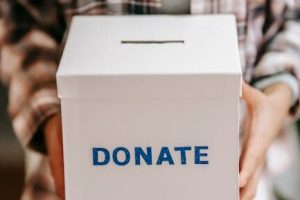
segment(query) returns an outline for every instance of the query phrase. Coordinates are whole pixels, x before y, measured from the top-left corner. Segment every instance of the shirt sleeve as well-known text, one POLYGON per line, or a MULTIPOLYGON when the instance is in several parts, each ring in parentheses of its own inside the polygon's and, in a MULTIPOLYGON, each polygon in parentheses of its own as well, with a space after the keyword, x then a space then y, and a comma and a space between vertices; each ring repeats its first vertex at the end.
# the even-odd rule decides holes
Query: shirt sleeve
POLYGON ((299 91, 294 91, 295 89, 299 90, 300 86, 300 28, 300 23, 296 21, 290 20, 284 23, 284 25, 281 31, 277 33, 275 37, 271 41, 266 50, 266 51, 257 64, 254 71, 254 76, 253 83, 259 85, 258 82, 267 81, 266 79, 272 79, 273 83, 276 79, 279 82, 287 82, 291 89, 293 97, 298 99, 295 99, 291 108, 291 114, 294 116, 299 115, 300 111, 299 106, 299 91), (291 75, 296 78, 298 86, 296 88, 294 82, 289 75, 289 80, 282 77, 282 74, 287 74, 291 75), (275 80, 272 76, 278 76, 275 80))
POLYGON ((55 77, 60 55, 60 43, 63 37, 65 26, 59 5, 54 1, 42 1, 43 3, 36 4, 24 3, 25 1, 2 1, 1 7, 4 33, 1 39, 1 57, 0 74, 2 82, 8 87, 8 110, 14 130, 21 144, 25 148, 30 148, 42 152, 46 152, 43 133, 43 125, 50 117, 60 112, 60 103, 57 96, 56 81, 55 77))

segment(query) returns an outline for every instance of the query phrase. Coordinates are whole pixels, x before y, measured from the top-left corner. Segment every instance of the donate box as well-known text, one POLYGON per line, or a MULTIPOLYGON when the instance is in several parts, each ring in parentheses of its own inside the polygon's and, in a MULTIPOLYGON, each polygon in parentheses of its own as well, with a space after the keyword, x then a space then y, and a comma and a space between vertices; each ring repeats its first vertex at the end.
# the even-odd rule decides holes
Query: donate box
POLYGON ((121 199, 130 200, 197 200, 201 199, 212 200, 238 200, 238 138, 239 134, 238 111, 241 77, 235 18, 229 15, 211 16, 158 16, 81 16, 73 19, 69 35, 57 74, 58 92, 61 99, 63 127, 66 195, 67 200, 85 200, 94 199, 117 200, 121 199))

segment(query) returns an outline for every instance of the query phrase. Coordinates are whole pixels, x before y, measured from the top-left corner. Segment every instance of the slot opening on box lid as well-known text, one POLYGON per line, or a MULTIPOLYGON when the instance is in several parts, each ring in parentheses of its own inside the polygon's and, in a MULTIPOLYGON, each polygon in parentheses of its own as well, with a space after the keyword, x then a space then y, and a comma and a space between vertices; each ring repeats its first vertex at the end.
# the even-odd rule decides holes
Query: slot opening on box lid
POLYGON ((183 44, 186 42, 183 40, 121 40, 121 44, 167 44, 172 43, 183 44))

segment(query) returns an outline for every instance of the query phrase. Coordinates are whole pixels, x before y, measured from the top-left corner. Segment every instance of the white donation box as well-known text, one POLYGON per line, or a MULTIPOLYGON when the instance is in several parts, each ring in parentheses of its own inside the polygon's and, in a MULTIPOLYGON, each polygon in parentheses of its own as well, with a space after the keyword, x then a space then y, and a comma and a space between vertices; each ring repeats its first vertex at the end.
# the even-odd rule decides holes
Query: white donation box
POLYGON ((63 127, 66 200, 141 200, 237 200, 239 193, 238 185, 239 141, 239 124, 238 110, 241 81, 241 74, 235 18, 230 15, 206 16, 82 16, 74 17, 57 74, 58 92, 61 100, 63 127))

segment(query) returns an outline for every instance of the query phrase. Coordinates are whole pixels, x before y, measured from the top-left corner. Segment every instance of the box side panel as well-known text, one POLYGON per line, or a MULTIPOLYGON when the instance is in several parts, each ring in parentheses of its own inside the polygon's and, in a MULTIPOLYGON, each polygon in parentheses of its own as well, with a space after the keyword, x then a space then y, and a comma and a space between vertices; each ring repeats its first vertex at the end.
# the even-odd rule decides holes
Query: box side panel
POLYGON ((68 200, 102 199, 111 200, 123 199, 166 200, 178 200, 187 199, 191 200, 208 199, 215 200, 224 199, 237 200, 238 194, 238 98, 231 98, 212 100, 160 100, 156 99, 140 100, 128 100, 124 99, 114 100, 62 99, 62 106, 64 145, 66 184, 66 195, 68 200), (117 147, 126 147, 130 152, 130 161, 127 165, 121 166, 116 165, 112 160, 105 166, 94 166, 92 149, 96 147, 105 147, 110 153, 117 147), (195 153, 193 149, 186 152, 187 165, 182 165, 179 152, 174 152, 174 147, 181 146, 208 146, 208 165, 195 165, 195 153), (152 147, 153 160, 152 165, 148 165, 144 162, 137 166, 134 159, 134 147, 152 147), (156 165, 162 147, 168 147, 175 165, 166 162, 156 165))

